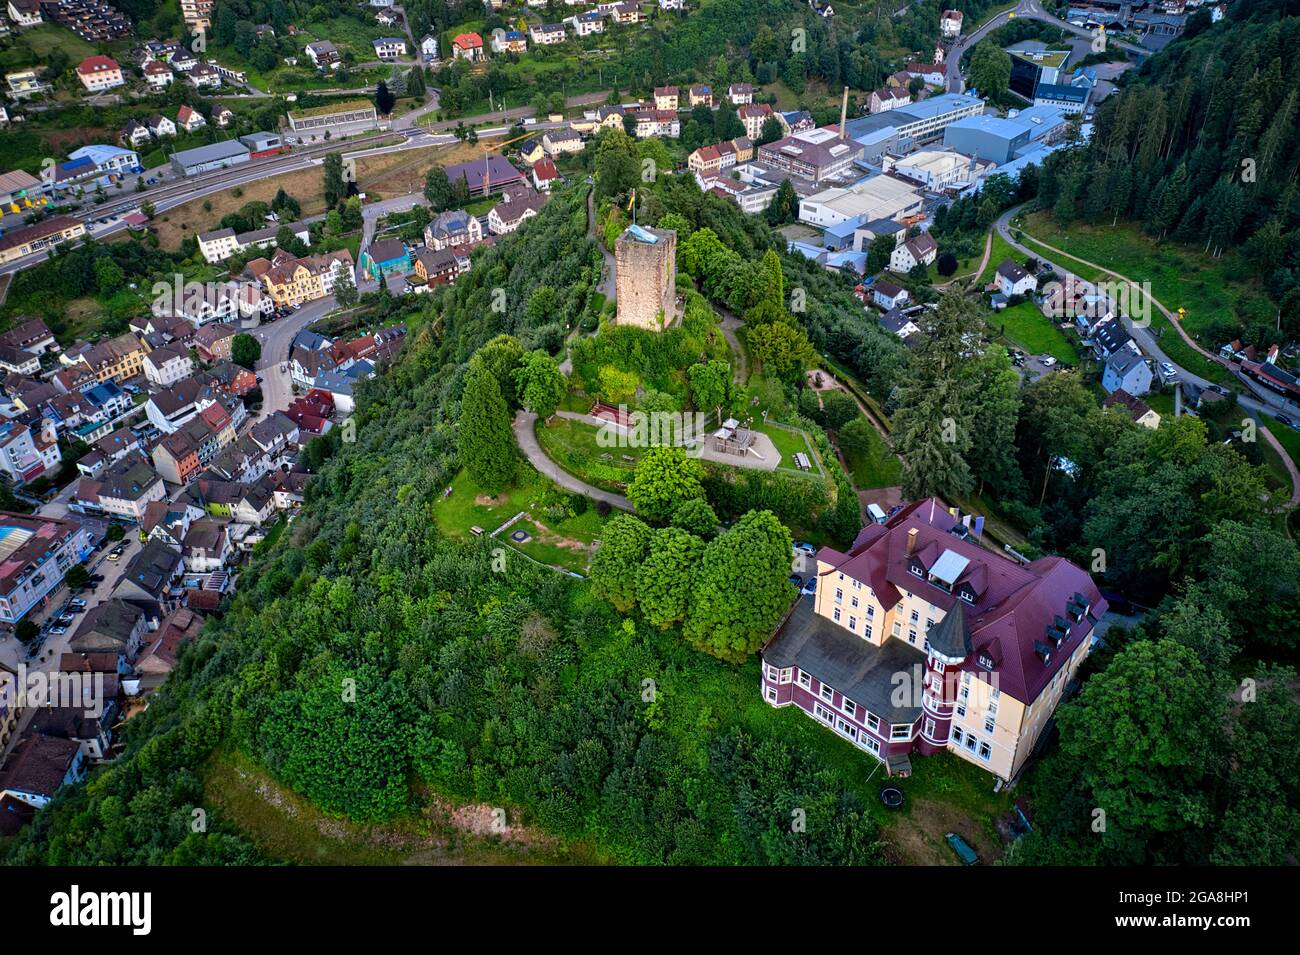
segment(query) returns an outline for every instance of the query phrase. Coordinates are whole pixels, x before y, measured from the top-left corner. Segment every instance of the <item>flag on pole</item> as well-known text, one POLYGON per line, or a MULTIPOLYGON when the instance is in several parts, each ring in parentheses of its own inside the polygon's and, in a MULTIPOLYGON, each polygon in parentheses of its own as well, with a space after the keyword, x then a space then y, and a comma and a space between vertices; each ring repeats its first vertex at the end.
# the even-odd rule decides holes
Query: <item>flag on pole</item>
POLYGON ((636 196, 636 190, 634 189, 631 194, 628 207, 629 212, 632 211, 636 196))

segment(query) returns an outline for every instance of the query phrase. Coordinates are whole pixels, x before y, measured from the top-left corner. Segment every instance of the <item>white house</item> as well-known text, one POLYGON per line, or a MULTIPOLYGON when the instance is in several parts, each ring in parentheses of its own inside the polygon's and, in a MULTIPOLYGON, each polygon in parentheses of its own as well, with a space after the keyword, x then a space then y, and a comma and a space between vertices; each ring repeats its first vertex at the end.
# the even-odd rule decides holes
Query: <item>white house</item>
POLYGON ((872 300, 880 307, 886 310, 898 308, 911 297, 907 290, 887 281, 877 281, 872 288, 872 300))
POLYGON ((942 12, 940 24, 941 34, 945 39, 955 39, 961 35, 963 19, 963 12, 956 10, 946 10, 942 12))
POLYGON ((890 270, 902 274, 908 272, 919 264, 930 265, 937 257, 937 244, 929 232, 924 232, 914 238, 906 241, 895 248, 891 256, 890 270))
POLYGON ((426 63, 435 64, 439 62, 438 43, 437 37, 433 34, 426 34, 420 41, 420 51, 422 56, 426 63))
POLYGON ((376 56, 380 60, 391 60, 400 58, 405 56, 407 52, 406 42, 403 38, 391 37, 384 37, 373 40, 373 46, 376 56))
POLYGON ((187 105, 183 105, 178 112, 177 123, 180 128, 184 128, 188 132, 194 132, 206 125, 206 120, 203 115, 196 110, 187 105))
POLYGON ((158 60, 150 60, 143 68, 143 73, 147 84, 154 89, 164 89, 171 84, 174 78, 172 70, 165 64, 158 60))
POLYGON ((529 33, 533 42, 539 45, 557 45, 562 43, 566 40, 567 34, 563 23, 545 24, 531 26, 529 33))
POLYGON ((1037 279, 1026 270, 1009 259, 1004 261, 997 267, 996 274, 1000 293, 1007 298, 1017 295, 1027 295, 1033 293, 1037 287, 1037 279))
POLYGON ((193 360, 190 355, 188 347, 174 343, 161 346, 146 354, 143 360, 143 369, 147 380, 163 387, 168 387, 192 375, 195 367, 193 360))

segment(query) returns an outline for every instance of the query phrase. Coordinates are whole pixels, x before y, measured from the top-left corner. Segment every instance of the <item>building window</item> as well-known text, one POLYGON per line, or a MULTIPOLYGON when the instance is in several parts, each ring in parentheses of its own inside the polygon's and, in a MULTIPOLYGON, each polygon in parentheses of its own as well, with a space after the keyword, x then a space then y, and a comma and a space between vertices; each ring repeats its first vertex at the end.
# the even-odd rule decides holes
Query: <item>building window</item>
POLYGON ((891 740, 905 740, 910 738, 911 734, 911 726, 906 724, 891 724, 891 740))
POLYGON ((864 626, 864 636, 869 639, 872 637, 872 626, 868 624, 864 626))
POLYGON ((841 588, 837 588, 835 592, 835 602, 838 603, 842 602, 843 595, 843 591, 841 588))
POLYGON ((984 731, 989 734, 994 733, 995 721, 991 718, 986 718, 984 725, 984 731))
POLYGON ((793 672, 792 668, 785 668, 780 671, 779 683, 784 684, 788 684, 792 682, 793 676, 793 672))
POLYGON ((874 617, 874 607, 869 605, 866 609, 866 615, 869 619, 874 617))
POLYGON ((849 630, 856 632, 857 618, 854 616, 849 616, 849 630))
POLYGON ((808 673, 800 672, 798 679, 798 684, 805 688, 810 688, 811 679, 808 673))
POLYGON ((818 703, 814 703, 814 715, 820 720, 833 727, 834 721, 834 716, 830 711, 823 707, 818 703))
POLYGON ((867 726, 874 731, 879 731, 879 721, 876 716, 868 712, 866 715, 866 720, 867 726))
POLYGON ((878 756, 880 751, 880 745, 873 737, 863 735, 860 742, 867 750, 878 756))
POLYGON ((851 607, 855 608, 859 608, 859 598, 855 596, 851 598, 851 607))
POLYGON ((927 631, 934 626, 934 622, 932 618, 927 618, 925 623, 927 631))
POLYGON ((841 610, 837 607, 833 609, 833 620, 838 623, 841 618, 841 610))
POLYGON ((979 755, 982 760, 989 761, 991 757, 991 748, 987 742, 984 742, 979 744, 979 755))
POLYGON ((933 739, 935 730, 935 724, 933 718, 927 718, 924 727, 924 735, 933 739))
POLYGON ((833 701, 834 693, 833 689, 825 684, 821 684, 820 689, 820 696, 827 701, 833 701))
POLYGON ((919 612, 916 610, 912 610, 910 614, 910 621, 914 623, 919 622, 919 612))
POLYGON ((767 692, 767 699, 772 702, 776 702, 777 698, 777 692, 775 688, 768 687, 767 692))
POLYGON ((952 731, 952 738, 958 745, 962 745, 964 733, 960 727, 954 727, 952 731))
POLYGON ((851 717, 856 715, 856 704, 847 699, 843 699, 841 705, 842 710, 851 717))
POLYGON ((842 734, 856 741, 858 737, 858 729, 842 719, 838 719, 836 723, 837 730, 842 734))
POLYGON ((915 645, 917 638, 917 634, 915 630, 910 630, 909 633, 908 640, 910 644, 915 645))

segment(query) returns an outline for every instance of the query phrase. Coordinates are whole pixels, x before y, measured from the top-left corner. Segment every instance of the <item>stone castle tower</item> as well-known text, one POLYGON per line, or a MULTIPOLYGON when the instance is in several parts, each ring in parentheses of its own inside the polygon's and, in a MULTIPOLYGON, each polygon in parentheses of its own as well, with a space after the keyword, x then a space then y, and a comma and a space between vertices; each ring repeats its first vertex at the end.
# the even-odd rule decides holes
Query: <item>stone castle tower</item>
POLYGON ((676 308, 676 231, 632 225, 615 241, 617 324, 633 325, 657 331, 673 322, 676 308))

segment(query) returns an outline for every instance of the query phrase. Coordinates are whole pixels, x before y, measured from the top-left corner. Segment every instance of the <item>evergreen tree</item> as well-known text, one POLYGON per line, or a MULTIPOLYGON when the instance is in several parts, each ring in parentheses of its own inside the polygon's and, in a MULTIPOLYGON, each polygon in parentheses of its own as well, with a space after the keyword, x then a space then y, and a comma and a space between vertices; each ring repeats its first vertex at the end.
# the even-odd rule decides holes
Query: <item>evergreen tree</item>
POLYGON ((466 378, 459 421, 458 451, 461 463, 476 485, 484 491, 497 492, 510 485, 516 473, 517 461, 508 408, 496 378, 485 362, 471 362, 466 378))

